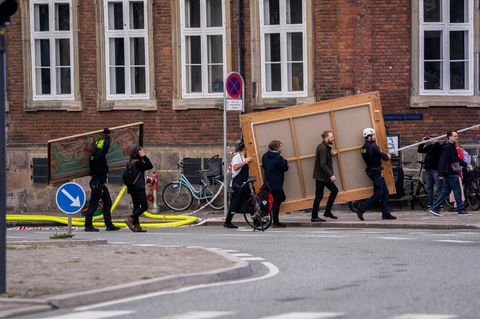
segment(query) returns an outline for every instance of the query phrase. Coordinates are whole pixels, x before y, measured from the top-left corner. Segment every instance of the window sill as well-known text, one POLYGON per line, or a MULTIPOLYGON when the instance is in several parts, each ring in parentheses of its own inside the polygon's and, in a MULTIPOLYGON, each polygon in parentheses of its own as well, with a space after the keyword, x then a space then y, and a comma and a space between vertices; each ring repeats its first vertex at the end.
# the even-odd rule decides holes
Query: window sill
POLYGON ((199 109, 223 109, 223 102, 224 104, 223 98, 199 98, 195 99, 173 99, 173 110, 178 110, 199 109))
POLYGON ((100 103, 98 110, 101 111, 126 110, 130 110, 153 111, 157 111, 157 101, 154 99, 138 99, 136 100, 105 100, 100 103))
POLYGON ((454 106, 459 107, 480 107, 480 96, 410 96, 410 107, 415 108, 426 108, 436 106, 443 106, 450 107, 454 106))
POLYGON ((81 111, 83 110, 82 106, 82 102, 79 100, 67 100, 69 101, 61 100, 39 100, 35 101, 29 101, 24 108, 25 111, 81 111))
POLYGON ((256 101, 256 104, 254 105, 254 109, 258 109, 277 108, 291 106, 312 103, 316 102, 314 97, 289 97, 287 98, 262 98, 256 101))

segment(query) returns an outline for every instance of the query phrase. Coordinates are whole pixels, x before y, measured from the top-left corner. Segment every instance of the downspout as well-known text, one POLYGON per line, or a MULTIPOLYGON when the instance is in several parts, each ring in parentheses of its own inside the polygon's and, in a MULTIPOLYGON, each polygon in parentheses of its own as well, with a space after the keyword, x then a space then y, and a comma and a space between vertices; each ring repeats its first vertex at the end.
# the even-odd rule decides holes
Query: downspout
MULTIPOLYGON (((237 69, 238 73, 241 75, 244 80, 244 86, 245 84, 245 79, 243 74, 242 73, 242 46, 243 36, 242 38, 243 31, 242 27, 243 13, 243 5, 242 0, 237 0, 237 69)), ((241 139, 243 138, 240 117, 240 115, 238 120, 239 134, 239 138, 241 139)), ((246 109, 245 100, 245 96, 242 96, 244 105, 244 109, 246 109)), ((240 111, 239 115, 243 113, 241 112, 240 111)))

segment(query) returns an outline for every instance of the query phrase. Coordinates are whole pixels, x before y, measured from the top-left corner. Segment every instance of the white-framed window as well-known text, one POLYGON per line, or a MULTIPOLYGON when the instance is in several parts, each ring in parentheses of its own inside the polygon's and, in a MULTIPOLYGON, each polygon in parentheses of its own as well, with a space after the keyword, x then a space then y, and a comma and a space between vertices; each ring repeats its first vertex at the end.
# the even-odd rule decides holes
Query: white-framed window
POLYGON ((149 88, 149 68, 147 55, 148 49, 148 40, 147 1, 137 0, 105 0, 104 3, 105 22, 104 26, 105 30, 105 56, 106 78, 106 100, 148 99, 150 95, 149 88))
POLYGON ((33 0, 29 2, 30 20, 30 35, 32 78, 32 96, 33 100, 73 100, 73 81, 74 77, 73 58, 72 8, 71 0, 57 0, 53 1, 43 0, 33 0))
POLYGON ((181 0, 180 8, 182 76, 182 98, 210 98, 223 97, 223 83, 227 68, 225 61, 226 59, 225 0, 181 0))
POLYGON ((305 0, 260 0, 260 39, 261 45, 262 85, 262 93, 263 97, 302 97, 307 95, 307 55, 306 32, 306 5, 305 0))
POLYGON ((473 0, 420 0, 419 39, 419 77, 420 95, 459 95, 470 96, 474 94, 474 29, 473 0))

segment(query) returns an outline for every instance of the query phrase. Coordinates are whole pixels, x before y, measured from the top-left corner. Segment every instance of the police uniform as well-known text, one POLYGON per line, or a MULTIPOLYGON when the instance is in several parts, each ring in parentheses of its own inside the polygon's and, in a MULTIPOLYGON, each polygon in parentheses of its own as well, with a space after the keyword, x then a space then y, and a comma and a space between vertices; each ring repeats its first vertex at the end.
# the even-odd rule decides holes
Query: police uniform
POLYGON ((111 209, 112 203, 108 189, 106 185, 109 171, 106 158, 106 154, 108 153, 110 145, 110 135, 106 134, 105 140, 100 140, 96 142, 96 150, 90 159, 90 174, 92 177, 89 184, 91 189, 91 195, 87 212, 85 218, 85 231, 99 231, 92 226, 93 214, 97 209, 100 198, 103 203, 103 210, 102 208, 105 223, 107 230, 118 230, 119 228, 113 225, 111 218, 111 209))
POLYGON ((382 170, 381 161, 390 159, 378 146, 375 142, 366 140, 361 149, 361 155, 367 166, 366 171, 367 176, 373 181, 374 192, 373 196, 360 204, 357 210, 357 214, 360 219, 363 220, 363 213, 374 204, 381 201, 382 219, 395 219, 395 217, 391 215, 388 205, 388 198, 389 192, 383 176, 382 175, 382 170))

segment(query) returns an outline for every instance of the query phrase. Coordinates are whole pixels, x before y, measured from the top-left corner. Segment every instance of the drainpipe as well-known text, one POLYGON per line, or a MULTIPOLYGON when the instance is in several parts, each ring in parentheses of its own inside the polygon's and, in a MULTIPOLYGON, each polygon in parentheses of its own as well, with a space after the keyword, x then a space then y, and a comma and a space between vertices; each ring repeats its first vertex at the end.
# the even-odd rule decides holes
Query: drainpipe
MULTIPOLYGON (((244 80, 244 86, 245 84, 245 78, 243 74, 242 73, 242 44, 243 36, 242 38, 243 31, 242 27, 243 13, 243 5, 242 0, 237 0, 237 64, 238 62, 237 70, 244 80)), ((240 120, 240 115, 238 120, 239 134, 239 139, 243 138, 242 133, 241 123, 240 120)), ((244 105, 244 110, 246 107, 245 102, 245 96, 242 96, 244 105)), ((242 112, 238 113, 242 115, 242 112)))

